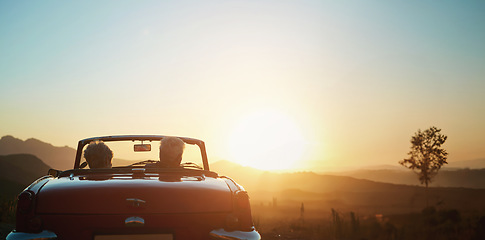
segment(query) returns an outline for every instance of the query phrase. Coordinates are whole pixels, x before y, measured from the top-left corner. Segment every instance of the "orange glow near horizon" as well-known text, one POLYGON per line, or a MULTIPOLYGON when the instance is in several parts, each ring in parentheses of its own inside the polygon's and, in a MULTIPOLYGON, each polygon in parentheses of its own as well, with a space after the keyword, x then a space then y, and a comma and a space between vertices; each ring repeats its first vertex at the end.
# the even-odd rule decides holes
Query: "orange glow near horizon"
POLYGON ((286 170, 298 167, 298 163, 301 159, 305 150, 305 140, 298 126, 287 116, 281 113, 274 111, 260 111, 248 115, 240 120, 233 131, 231 135, 229 150, 233 160, 239 164, 265 170, 286 170))

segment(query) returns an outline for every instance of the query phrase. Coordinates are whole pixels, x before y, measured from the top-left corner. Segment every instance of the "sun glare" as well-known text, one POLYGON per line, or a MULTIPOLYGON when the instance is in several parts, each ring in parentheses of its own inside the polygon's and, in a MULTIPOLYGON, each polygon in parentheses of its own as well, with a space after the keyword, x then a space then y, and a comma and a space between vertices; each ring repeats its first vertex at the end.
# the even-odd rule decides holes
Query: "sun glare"
POLYGON ((278 112, 270 111, 264 111, 251 114, 242 119, 235 128, 231 136, 229 149, 232 156, 232 160, 243 165, 265 170, 283 170, 296 168, 304 152, 305 142, 298 126, 287 116, 278 112))

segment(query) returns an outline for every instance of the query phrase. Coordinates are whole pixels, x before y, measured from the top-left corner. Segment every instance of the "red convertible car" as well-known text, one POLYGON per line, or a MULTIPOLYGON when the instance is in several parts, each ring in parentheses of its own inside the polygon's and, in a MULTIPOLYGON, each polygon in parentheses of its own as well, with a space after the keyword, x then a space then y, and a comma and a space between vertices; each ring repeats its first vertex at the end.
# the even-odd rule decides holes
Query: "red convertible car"
POLYGON ((260 239, 259 233, 255 230, 252 220, 248 193, 232 179, 210 171, 204 142, 198 139, 178 137, 186 143, 181 167, 158 167, 158 148, 151 152, 151 145, 159 143, 165 136, 155 135, 125 135, 89 138, 79 141, 73 169, 64 171, 50 170, 49 175, 38 179, 18 195, 16 229, 7 236, 7 240, 28 239, 65 239, 118 240, 123 239, 146 240, 221 239, 260 239), (88 143, 99 139, 110 147, 114 154, 113 167, 85 169, 87 164, 83 160, 83 151, 88 143), (196 163, 193 159, 200 159, 196 163), (197 150, 192 151, 189 147, 197 150))

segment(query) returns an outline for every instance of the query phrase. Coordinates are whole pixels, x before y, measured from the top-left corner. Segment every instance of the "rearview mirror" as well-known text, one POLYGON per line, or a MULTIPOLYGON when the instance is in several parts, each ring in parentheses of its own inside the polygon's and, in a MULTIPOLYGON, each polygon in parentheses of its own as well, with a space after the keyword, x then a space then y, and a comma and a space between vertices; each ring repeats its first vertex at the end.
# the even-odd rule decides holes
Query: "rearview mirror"
POLYGON ((151 151, 151 145, 149 144, 135 144, 134 147, 134 151, 136 152, 140 152, 151 151))
POLYGON ((81 169, 85 168, 88 164, 87 162, 82 162, 84 163, 81 163, 79 168, 81 169))

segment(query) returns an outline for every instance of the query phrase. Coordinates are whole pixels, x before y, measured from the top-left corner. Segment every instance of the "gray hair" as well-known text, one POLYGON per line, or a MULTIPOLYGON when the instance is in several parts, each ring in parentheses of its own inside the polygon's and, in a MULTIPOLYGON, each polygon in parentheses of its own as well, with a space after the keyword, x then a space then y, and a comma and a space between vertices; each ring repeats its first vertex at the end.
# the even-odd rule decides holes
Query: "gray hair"
POLYGON ((182 159, 182 155, 185 147, 185 143, 180 139, 176 137, 167 136, 169 137, 164 137, 160 142, 160 151, 159 155, 160 157, 160 161, 163 162, 172 167, 179 166, 182 159))

